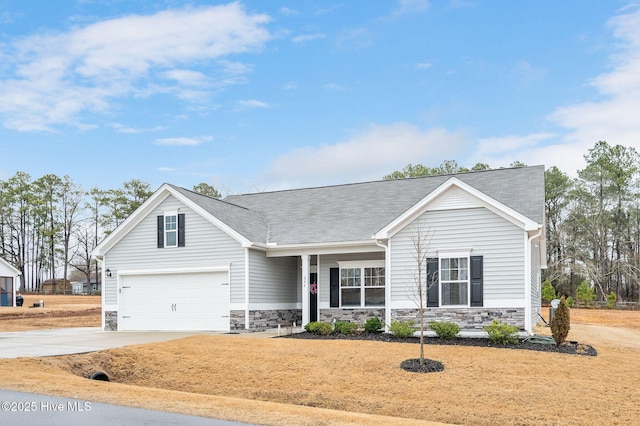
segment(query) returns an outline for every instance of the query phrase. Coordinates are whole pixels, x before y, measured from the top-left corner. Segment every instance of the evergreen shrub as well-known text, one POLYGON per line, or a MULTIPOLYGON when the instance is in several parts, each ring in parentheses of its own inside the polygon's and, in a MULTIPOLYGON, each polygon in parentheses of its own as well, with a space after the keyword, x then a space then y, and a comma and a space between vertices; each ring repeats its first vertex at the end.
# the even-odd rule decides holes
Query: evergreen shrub
POLYGON ((334 325, 334 330, 339 333, 345 335, 355 334, 358 328, 357 324, 346 321, 336 321, 334 325))
POLYGON ((433 321, 428 323, 429 327, 437 334, 440 339, 450 340, 456 338, 458 333, 460 332, 460 327, 456 323, 450 322, 439 322, 433 321))
POLYGON ((566 303, 564 296, 561 296, 560 303, 555 311, 553 318, 551 322, 551 329, 553 338, 558 346, 565 341, 570 329, 570 318, 569 309, 566 303))
POLYGON ((373 333, 377 332, 382 329, 383 325, 383 323, 379 318, 375 317, 373 318, 369 318, 365 321, 364 326, 364 328, 365 332, 369 333, 373 333))
POLYGON ((411 321, 400 321, 394 320, 396 321, 392 321, 389 327, 390 332, 396 337, 403 339, 409 338, 414 335, 415 329, 414 325, 416 321, 409 320, 411 321))
POLYGON ((518 338, 517 334, 520 329, 516 326, 512 326, 505 322, 500 322, 496 319, 494 319, 491 324, 484 327, 484 329, 488 334, 490 340, 495 343, 499 343, 505 345, 518 342, 518 338))

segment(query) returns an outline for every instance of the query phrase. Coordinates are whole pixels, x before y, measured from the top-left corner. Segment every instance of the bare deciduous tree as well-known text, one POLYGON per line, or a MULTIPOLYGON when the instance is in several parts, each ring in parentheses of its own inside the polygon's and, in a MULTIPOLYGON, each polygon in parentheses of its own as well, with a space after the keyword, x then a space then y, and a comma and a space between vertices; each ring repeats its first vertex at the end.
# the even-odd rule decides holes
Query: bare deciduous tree
POLYGON ((427 268, 433 232, 418 225, 411 234, 412 251, 413 263, 414 267, 410 272, 414 282, 412 298, 418 307, 420 340, 420 363, 424 363, 424 352, 425 312, 428 296, 428 292, 438 281, 437 272, 428 273, 427 268))

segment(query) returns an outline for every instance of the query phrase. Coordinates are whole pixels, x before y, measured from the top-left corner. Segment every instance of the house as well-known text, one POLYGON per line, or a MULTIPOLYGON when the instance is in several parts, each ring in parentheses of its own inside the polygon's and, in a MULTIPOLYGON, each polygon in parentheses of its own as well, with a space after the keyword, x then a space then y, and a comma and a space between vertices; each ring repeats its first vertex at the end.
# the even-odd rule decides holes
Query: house
POLYGON ((45 294, 72 294, 72 286, 71 281, 60 278, 61 279, 50 279, 46 280, 41 283, 41 291, 45 294))
POLYGON ((1 257, 0 258, 0 306, 16 306, 16 294, 19 289, 20 283, 19 278, 21 274, 19 270, 1 257))
POLYGON ((80 281, 73 282, 71 283, 72 289, 72 294, 89 294, 93 295, 101 291, 101 286, 100 275, 98 275, 98 279, 96 282, 95 274, 91 273, 91 278, 89 282, 86 278, 80 281))
POLYGON ((85 294, 84 291, 84 283, 80 281, 76 281, 71 283, 72 289, 72 294, 77 295, 81 294, 85 294))
POLYGON ((418 308, 415 299, 415 256, 412 242, 418 229, 429 235, 427 264, 423 276, 430 281, 425 311, 427 320, 454 321, 466 332, 483 332, 483 326, 496 319, 518 326, 522 331, 531 332, 540 311, 540 276, 545 264, 544 166, 536 166, 397 180, 381 181, 229 196, 222 201, 165 183, 95 249, 94 255, 101 263, 104 284, 102 294, 103 330, 253 330, 296 322, 348 320, 360 323, 375 315, 389 324, 394 320, 417 319, 418 308))

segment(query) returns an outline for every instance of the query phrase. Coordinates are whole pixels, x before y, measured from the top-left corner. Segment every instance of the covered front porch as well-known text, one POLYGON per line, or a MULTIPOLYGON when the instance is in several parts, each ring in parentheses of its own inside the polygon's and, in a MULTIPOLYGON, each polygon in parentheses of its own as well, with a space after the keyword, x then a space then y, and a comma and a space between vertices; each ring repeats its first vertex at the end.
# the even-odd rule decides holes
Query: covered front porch
POLYGON ((300 276, 299 274, 300 298, 302 310, 302 326, 315 320, 330 323, 337 321, 350 321, 363 325, 367 318, 377 317, 387 323, 387 311, 385 307, 389 305, 390 292, 388 286, 386 248, 376 245, 357 250, 336 252, 306 253, 299 255, 300 276))

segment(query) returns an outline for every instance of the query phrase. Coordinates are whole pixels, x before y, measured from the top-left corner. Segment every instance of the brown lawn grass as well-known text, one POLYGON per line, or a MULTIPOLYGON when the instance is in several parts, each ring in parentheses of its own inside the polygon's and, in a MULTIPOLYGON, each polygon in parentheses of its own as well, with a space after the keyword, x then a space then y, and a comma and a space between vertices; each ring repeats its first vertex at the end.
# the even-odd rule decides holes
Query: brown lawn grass
MULTIPOLYGON (((418 346, 410 344, 355 341, 316 341, 289 339, 257 339, 231 335, 190 337, 168 342, 134 346, 88 354, 34 359, 0 360, 0 387, 49 394, 263 424, 421 424, 426 421, 460 424, 567 424, 572 425, 635 424, 640 417, 640 370, 638 366, 640 351, 640 311, 602 311, 575 309, 571 311, 572 329, 568 338, 593 345, 600 354, 596 357, 476 347, 426 346, 426 355, 445 364, 445 372, 426 374, 408 373, 398 368, 401 360, 418 357, 418 346), (96 370, 106 371, 116 381, 108 383, 87 380, 75 374, 87 375, 96 370)), ((542 327, 539 332, 548 334, 548 329, 542 327)))
POLYGON ((22 307, 0 307, 0 332, 15 331, 24 331, 38 329, 81 327, 99 327, 101 323, 101 296, 69 295, 38 295, 28 294, 23 296, 24 302, 22 307), (34 303, 39 303, 44 300, 44 307, 32 308, 34 303))

